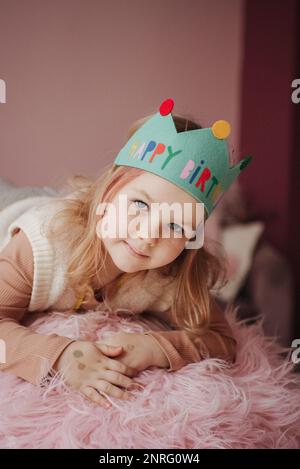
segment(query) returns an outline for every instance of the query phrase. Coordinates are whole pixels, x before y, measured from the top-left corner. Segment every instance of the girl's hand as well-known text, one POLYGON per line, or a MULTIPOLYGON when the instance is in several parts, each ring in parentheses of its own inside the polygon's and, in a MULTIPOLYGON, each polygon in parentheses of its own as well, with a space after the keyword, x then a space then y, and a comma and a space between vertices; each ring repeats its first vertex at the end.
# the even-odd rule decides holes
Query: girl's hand
POLYGON ((94 402, 106 407, 110 407, 110 403, 101 394, 103 392, 113 397, 125 399, 133 399, 132 395, 121 388, 135 389, 134 381, 130 378, 136 376, 137 372, 133 368, 110 357, 117 357, 122 351, 122 347, 107 345, 102 342, 97 342, 97 346, 91 342, 78 340, 68 345, 56 362, 53 368, 62 373, 67 384, 72 388, 77 389, 94 402))
POLYGON ((169 362, 164 352, 155 340, 151 336, 140 333, 133 333, 121 332, 106 338, 101 342, 110 345, 122 345, 124 352, 116 357, 115 360, 135 369, 140 372, 151 366, 155 366, 165 368, 169 368, 169 362))

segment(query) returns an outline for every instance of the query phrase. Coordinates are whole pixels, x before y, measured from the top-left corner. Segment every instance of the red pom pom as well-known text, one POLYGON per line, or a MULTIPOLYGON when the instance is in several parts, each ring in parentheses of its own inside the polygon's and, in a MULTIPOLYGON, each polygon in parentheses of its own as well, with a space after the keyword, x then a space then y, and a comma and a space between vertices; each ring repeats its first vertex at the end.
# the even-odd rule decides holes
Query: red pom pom
POLYGON ((162 102, 162 103, 160 106, 159 111, 162 116, 168 115, 172 110, 174 106, 174 101, 170 98, 162 102))

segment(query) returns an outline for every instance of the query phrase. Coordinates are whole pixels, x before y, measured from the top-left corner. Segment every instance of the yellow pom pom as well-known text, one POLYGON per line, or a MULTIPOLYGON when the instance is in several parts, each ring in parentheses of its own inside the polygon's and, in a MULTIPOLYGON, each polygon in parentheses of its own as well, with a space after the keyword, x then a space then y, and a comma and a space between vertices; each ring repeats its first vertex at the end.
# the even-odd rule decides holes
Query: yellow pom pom
POLYGON ((218 120, 212 125, 211 129, 214 136, 219 139, 225 139, 230 135, 231 129, 230 123, 224 120, 218 120))
POLYGON ((75 304, 74 309, 77 310, 79 309, 84 299, 84 295, 83 295, 81 296, 77 299, 77 300, 75 304))

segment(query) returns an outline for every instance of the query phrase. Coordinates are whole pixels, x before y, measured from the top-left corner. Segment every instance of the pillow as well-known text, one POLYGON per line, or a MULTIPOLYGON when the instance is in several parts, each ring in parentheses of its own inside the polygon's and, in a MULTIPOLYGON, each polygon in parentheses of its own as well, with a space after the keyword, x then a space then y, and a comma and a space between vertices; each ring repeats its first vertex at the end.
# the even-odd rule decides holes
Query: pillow
POLYGON ((28 198, 42 196, 54 196, 58 195, 57 190, 51 187, 47 186, 40 187, 36 186, 16 186, 15 184, 4 178, 0 177, 0 211, 17 201, 28 198))
POLYGON ((250 222, 252 223, 233 225, 222 229, 221 236, 221 242, 224 248, 228 258, 227 275, 228 283, 219 290, 215 289, 211 290, 211 293, 222 301, 227 302, 233 301, 237 295, 251 267, 254 250, 257 243, 264 229, 264 224, 261 222, 250 222))

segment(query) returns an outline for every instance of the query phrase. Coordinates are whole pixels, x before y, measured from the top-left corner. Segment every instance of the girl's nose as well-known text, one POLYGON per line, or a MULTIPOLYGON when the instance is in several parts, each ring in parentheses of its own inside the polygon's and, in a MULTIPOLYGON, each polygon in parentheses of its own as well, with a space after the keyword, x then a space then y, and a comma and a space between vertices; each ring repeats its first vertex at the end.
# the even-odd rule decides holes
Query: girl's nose
POLYGON ((140 228, 138 233, 138 237, 143 240, 148 244, 152 246, 155 245, 158 240, 159 236, 160 228, 160 220, 155 219, 150 217, 142 217, 140 220, 140 228))
POLYGON ((138 237, 141 239, 147 244, 152 247, 156 244, 157 240, 157 238, 146 237, 140 236, 138 237))

